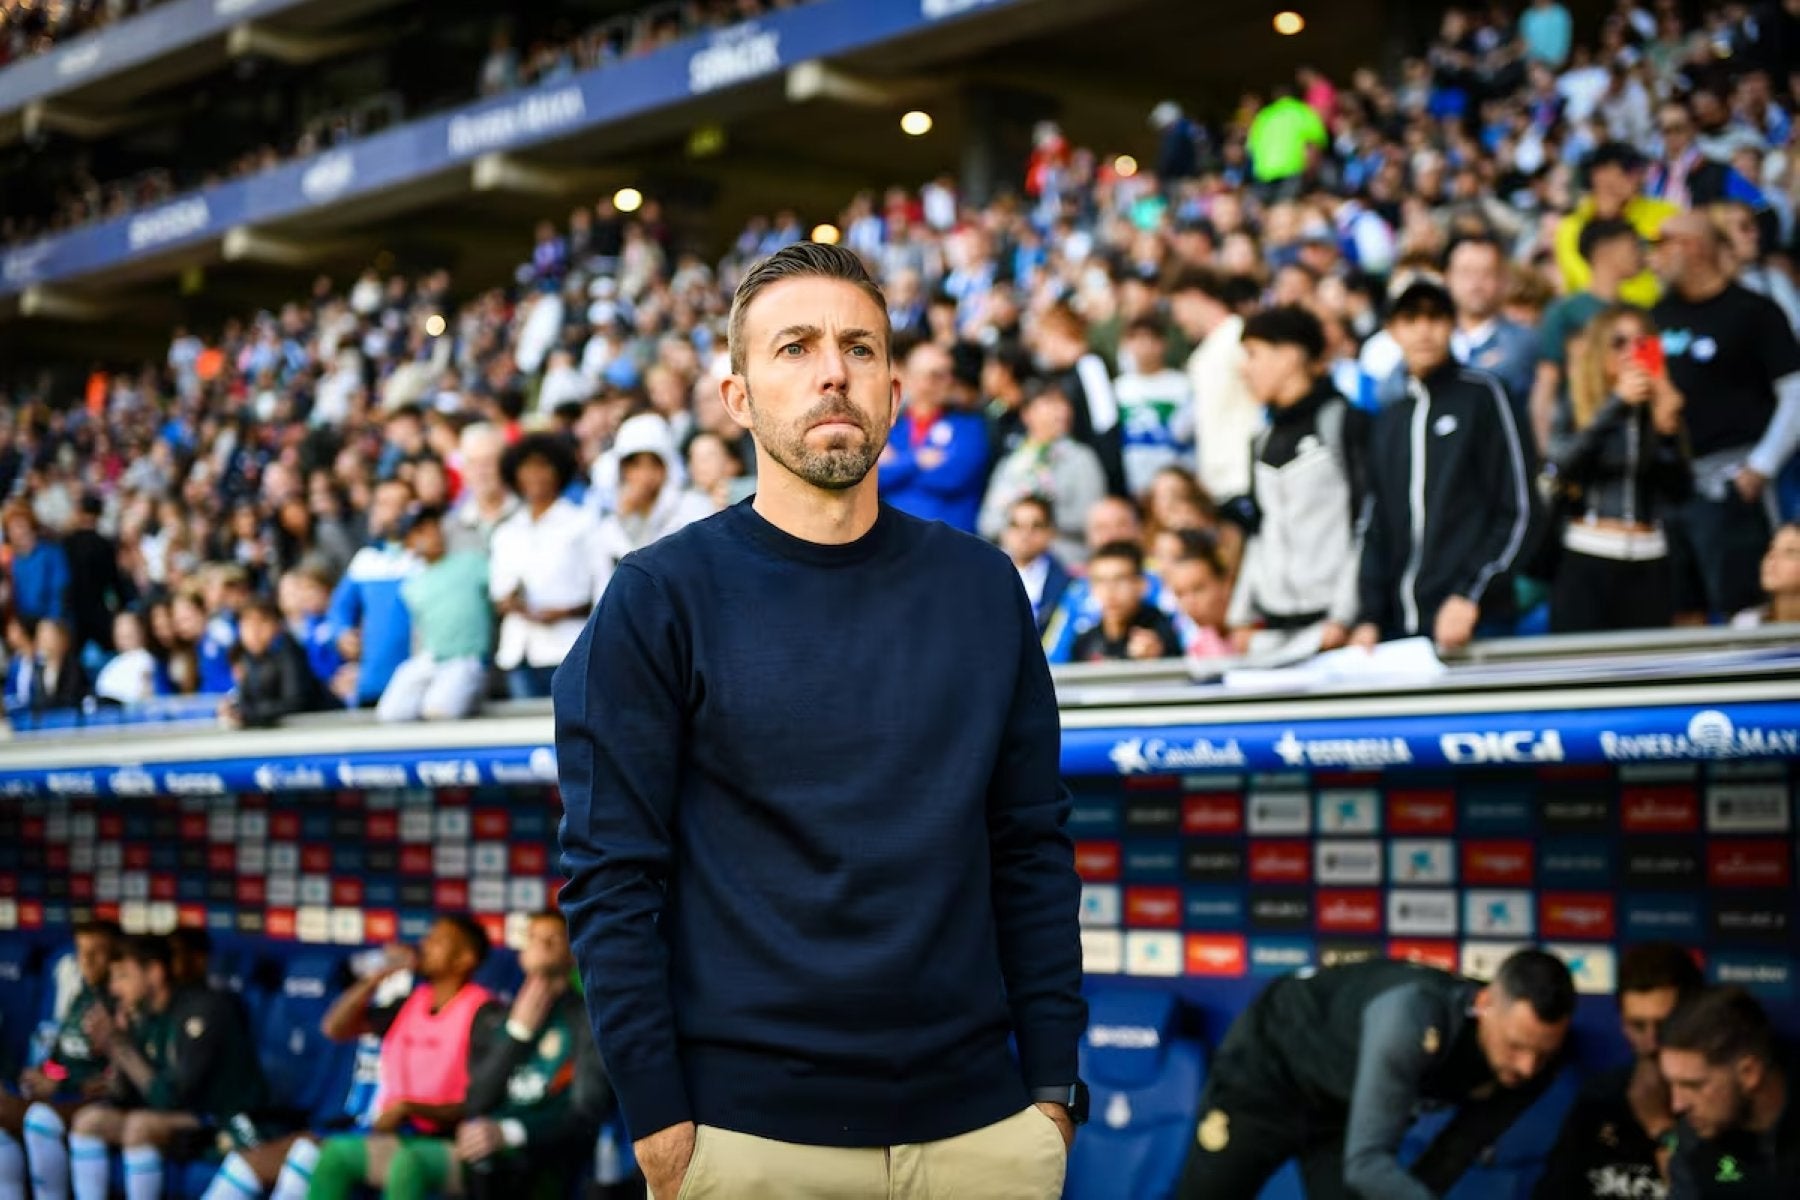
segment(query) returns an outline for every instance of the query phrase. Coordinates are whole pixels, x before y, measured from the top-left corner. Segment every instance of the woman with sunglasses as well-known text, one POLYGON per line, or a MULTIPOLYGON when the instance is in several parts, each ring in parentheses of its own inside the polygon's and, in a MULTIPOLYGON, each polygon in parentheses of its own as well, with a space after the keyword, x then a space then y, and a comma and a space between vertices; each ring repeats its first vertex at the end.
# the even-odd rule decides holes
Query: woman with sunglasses
POLYGON ((1692 471, 1681 415, 1685 401, 1664 370, 1660 343, 1648 313, 1623 303, 1603 310, 1591 323, 1573 366, 1571 396, 1577 434, 1553 464, 1556 479, 1572 502, 1552 592, 1551 631, 1569 633, 1668 626, 1673 618, 1672 578, 1661 514, 1692 492, 1692 471))

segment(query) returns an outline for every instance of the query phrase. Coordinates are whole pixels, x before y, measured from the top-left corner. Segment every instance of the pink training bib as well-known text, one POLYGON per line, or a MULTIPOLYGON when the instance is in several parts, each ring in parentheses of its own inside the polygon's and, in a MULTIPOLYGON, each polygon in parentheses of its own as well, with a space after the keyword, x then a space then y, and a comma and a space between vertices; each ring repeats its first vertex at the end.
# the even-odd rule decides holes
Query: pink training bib
MULTIPOLYGON (((379 1113, 399 1100, 428 1105, 460 1104, 465 1098, 469 1080, 467 1056, 475 1014, 492 997, 485 988, 469 982, 438 1012, 432 1012, 433 993, 429 984, 415 988, 401 1008, 383 1040, 379 1058, 379 1087, 373 1111, 379 1113)), ((434 1122, 417 1121, 426 1132, 442 1132, 434 1122)))

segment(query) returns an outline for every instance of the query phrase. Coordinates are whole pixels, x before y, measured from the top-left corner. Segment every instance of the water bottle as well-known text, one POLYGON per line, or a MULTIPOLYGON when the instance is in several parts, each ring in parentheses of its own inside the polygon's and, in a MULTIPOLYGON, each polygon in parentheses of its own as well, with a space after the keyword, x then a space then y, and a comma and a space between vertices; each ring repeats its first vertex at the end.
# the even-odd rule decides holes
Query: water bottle
POLYGON ((374 947, 358 952, 350 957, 349 964, 353 977, 357 979, 364 979, 379 973, 391 965, 391 960, 387 947, 374 947))

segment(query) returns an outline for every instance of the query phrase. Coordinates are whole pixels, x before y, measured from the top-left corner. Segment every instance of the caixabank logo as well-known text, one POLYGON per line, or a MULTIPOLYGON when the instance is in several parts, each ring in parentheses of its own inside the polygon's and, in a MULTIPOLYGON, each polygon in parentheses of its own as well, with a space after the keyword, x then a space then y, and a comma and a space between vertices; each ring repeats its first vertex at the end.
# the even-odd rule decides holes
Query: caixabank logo
POLYGON ((1185 742, 1173 742, 1160 737, 1134 737, 1118 740, 1107 754, 1115 769, 1122 775, 1230 768, 1241 768, 1246 765, 1246 758, 1236 738, 1218 742, 1200 736, 1185 742))

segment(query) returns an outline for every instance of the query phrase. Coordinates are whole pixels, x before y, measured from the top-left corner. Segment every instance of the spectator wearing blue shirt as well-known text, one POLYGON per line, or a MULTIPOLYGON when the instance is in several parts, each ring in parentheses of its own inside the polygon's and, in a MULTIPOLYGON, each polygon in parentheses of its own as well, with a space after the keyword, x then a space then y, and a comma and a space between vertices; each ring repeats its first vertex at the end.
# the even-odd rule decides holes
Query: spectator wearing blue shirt
POLYGON ((368 524, 376 541, 357 552, 333 595, 327 615, 344 658, 356 662, 353 681, 347 676, 340 681, 339 695, 357 707, 374 706, 397 668, 411 653, 411 622, 400 592, 401 582, 418 568, 417 560, 392 538, 398 523, 414 499, 412 487, 402 479, 388 479, 377 485, 372 498, 368 524))
POLYGON ((208 694, 228 692, 237 685, 232 666, 233 656, 238 644, 238 614, 251 598, 248 573, 241 564, 227 563, 209 567, 204 581, 202 601, 206 618, 196 649, 198 659, 200 691, 208 694))
POLYGON ((4 522, 5 540, 11 555, 11 586, 13 609, 30 625, 45 617, 61 619, 66 616, 70 574, 68 559, 60 543, 44 538, 35 516, 28 505, 16 504, 8 508, 4 522))
POLYGON ((405 405, 396 409, 388 416, 383 432, 383 446, 377 466, 377 477, 384 480, 397 476, 402 464, 413 460, 425 453, 427 448, 422 411, 415 405, 405 405))
POLYGON ((568 270, 569 255, 567 242, 559 235, 552 221, 539 221, 536 228, 536 238, 532 258, 533 269, 538 282, 556 286, 568 270))
MULTIPOLYGON (((1049 663, 1058 664, 1074 661, 1075 640, 1102 620, 1100 605, 1085 576, 1069 581, 1059 602, 1041 617, 1041 642, 1049 663)), ((1135 503, 1122 497, 1107 496, 1095 503, 1087 513, 1086 540, 1089 551, 1122 542, 1143 545, 1144 531, 1142 519, 1135 503)), ((1145 571, 1145 601, 1167 612, 1173 603, 1156 574, 1145 571)))
POLYGON ((1456 307, 1456 325, 1452 338, 1452 356, 1463 365, 1488 372, 1500 380, 1513 406, 1515 418, 1523 428, 1528 422, 1530 397, 1536 365, 1538 340, 1535 331, 1509 319, 1501 313, 1506 284, 1506 256, 1498 241, 1489 235, 1461 237, 1452 245, 1447 256, 1445 281, 1456 307))
POLYGON ((905 405, 879 467, 879 485, 882 498, 895 507, 926 520, 940 520, 964 532, 975 532, 985 485, 989 451, 987 425, 978 414, 948 410, 945 405, 952 380, 952 361, 948 352, 934 343, 919 343, 906 356, 903 367, 905 405))
POLYGON ((1572 40, 1572 21, 1568 9, 1556 0, 1536 0, 1520 16, 1518 26, 1528 60, 1559 69, 1565 64, 1570 55, 1572 40))
POLYGON ((327 617, 332 591, 328 577, 322 569, 312 564, 305 564, 284 574, 279 581, 277 599, 289 636, 301 647, 316 678, 329 686, 335 679, 345 663, 337 645, 337 633, 327 617))
POLYGON ((212 612, 201 586, 186 586, 171 600, 170 611, 181 659, 190 666, 176 671, 176 684, 183 693, 222 694, 236 686, 231 667, 231 652, 236 643, 236 621, 228 615, 212 612))

